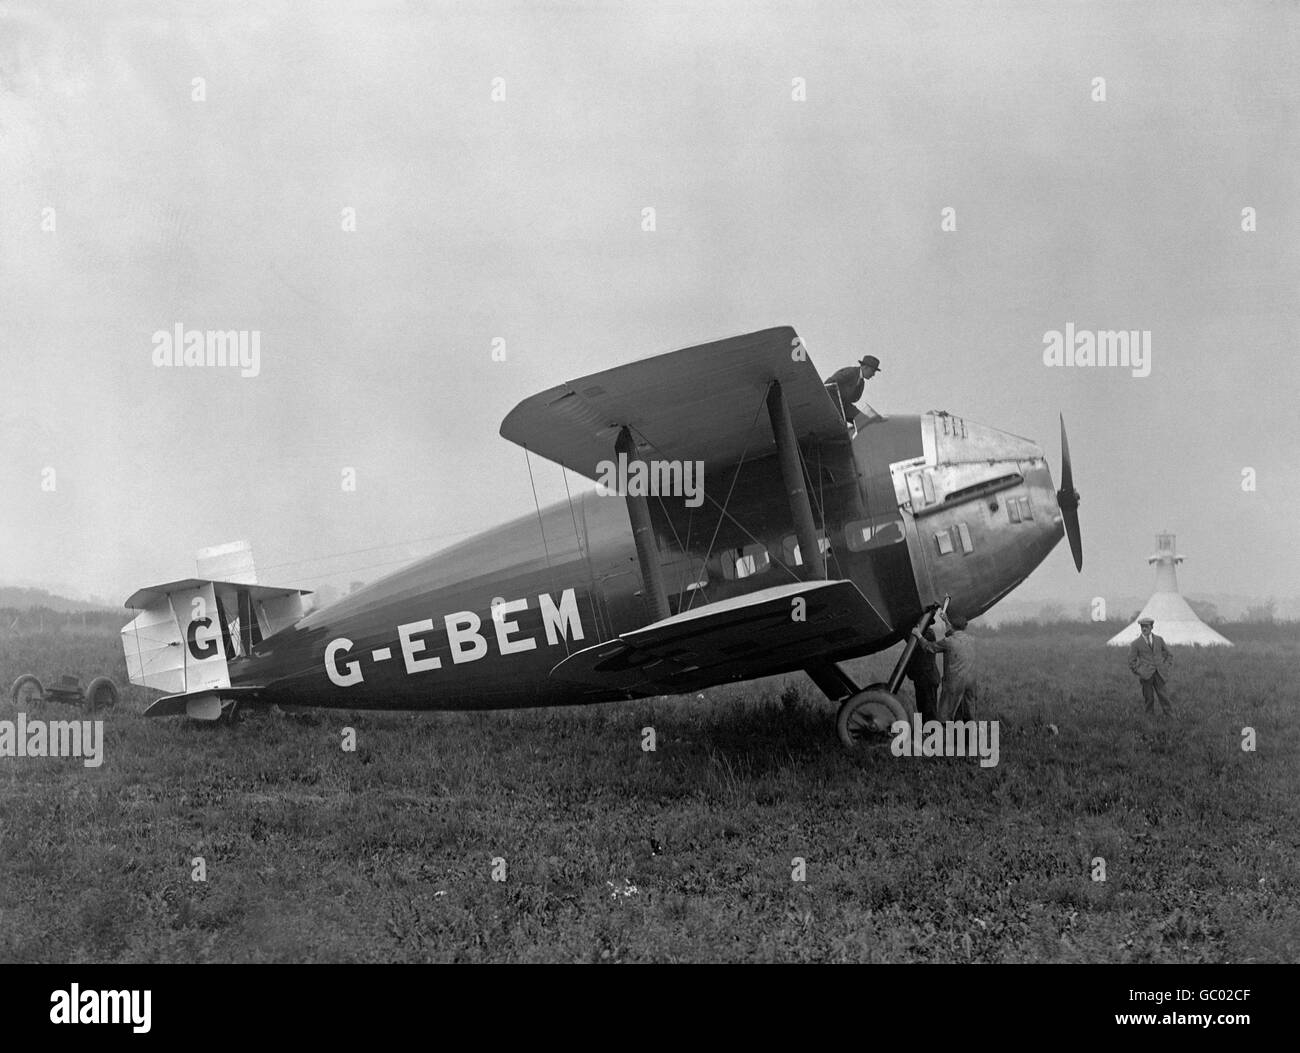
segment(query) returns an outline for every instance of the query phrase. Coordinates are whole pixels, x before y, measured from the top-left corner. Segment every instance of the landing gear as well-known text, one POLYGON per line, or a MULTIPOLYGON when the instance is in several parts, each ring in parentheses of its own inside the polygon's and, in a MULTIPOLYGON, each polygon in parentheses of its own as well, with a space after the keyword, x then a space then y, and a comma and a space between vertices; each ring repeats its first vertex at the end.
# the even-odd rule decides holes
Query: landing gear
MULTIPOLYGON (((910 722, 915 711, 913 704, 898 693, 908 664, 917 644, 917 638, 909 633, 888 683, 876 683, 861 689, 839 663, 823 661, 808 664, 804 669, 830 700, 840 702, 836 723, 838 736, 843 745, 850 749, 857 749, 873 739, 883 739, 890 736, 890 729, 896 721, 910 722)), ((924 632, 939 611, 947 608, 947 598, 944 603, 931 605, 923 613, 916 626, 917 631, 924 632)))
POLYGON ((909 721, 907 709, 898 697, 889 692, 887 685, 878 684, 849 696, 840 706, 837 718, 837 733, 842 744, 849 749, 856 749, 873 740, 879 740, 890 736, 890 730, 895 721, 909 721))

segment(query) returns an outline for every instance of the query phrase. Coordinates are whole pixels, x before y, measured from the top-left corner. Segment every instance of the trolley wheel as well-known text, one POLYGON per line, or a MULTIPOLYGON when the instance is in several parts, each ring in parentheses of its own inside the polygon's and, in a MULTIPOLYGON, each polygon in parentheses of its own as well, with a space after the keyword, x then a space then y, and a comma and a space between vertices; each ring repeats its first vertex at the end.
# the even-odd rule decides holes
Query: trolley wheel
POLYGON ((11 691, 11 699, 15 707, 25 709, 33 703, 37 703, 43 700, 44 694, 43 686, 37 677, 28 673, 17 678, 13 684, 11 691))
POLYGON ((102 676, 92 679, 85 692, 85 707, 88 713, 92 713, 115 706, 119 700, 119 691, 112 679, 106 676, 102 676))
POLYGON ((887 739, 890 735, 890 729, 894 721, 908 721, 907 709, 898 698, 882 687, 871 687, 852 695, 841 704, 837 718, 837 730, 841 743, 850 750, 860 748, 873 740, 887 739))

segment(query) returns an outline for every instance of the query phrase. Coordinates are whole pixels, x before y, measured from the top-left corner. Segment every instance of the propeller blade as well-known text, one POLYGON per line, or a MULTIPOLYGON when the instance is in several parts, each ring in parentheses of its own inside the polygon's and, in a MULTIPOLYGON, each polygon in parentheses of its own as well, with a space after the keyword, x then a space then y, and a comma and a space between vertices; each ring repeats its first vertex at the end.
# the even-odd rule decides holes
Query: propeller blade
POLYGON ((1061 439, 1062 461, 1061 490, 1069 493, 1074 491, 1071 460, 1068 443, 1068 439, 1062 413, 1060 419, 1060 433, 1061 439))
POLYGON ((1081 534, 1078 515, 1077 506, 1072 507, 1062 507, 1062 516, 1071 551, 1077 571, 1082 571, 1083 557, 1081 543, 1081 534))
POLYGON ((1071 460, 1063 414, 1060 417, 1062 458, 1061 487, 1057 492, 1058 505, 1061 511, 1066 534, 1077 571, 1082 571, 1083 559, 1080 525, 1078 515, 1080 496, 1074 486, 1071 460))

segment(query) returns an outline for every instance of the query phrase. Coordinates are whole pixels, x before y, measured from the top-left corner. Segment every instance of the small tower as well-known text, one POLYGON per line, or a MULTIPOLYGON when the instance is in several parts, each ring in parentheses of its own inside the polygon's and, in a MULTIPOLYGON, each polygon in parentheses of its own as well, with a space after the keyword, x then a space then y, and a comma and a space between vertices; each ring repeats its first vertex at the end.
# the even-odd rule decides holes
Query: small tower
MULTIPOLYGON (((1154 621, 1154 632, 1170 645, 1185 644, 1209 646, 1232 646, 1231 642, 1201 621, 1179 591, 1175 566, 1185 558, 1176 551, 1174 533, 1157 534, 1157 549, 1146 561, 1156 566, 1156 579, 1155 590, 1137 618, 1151 617, 1154 621)), ((1106 642, 1113 646, 1127 646, 1141 633, 1136 620, 1106 642)))

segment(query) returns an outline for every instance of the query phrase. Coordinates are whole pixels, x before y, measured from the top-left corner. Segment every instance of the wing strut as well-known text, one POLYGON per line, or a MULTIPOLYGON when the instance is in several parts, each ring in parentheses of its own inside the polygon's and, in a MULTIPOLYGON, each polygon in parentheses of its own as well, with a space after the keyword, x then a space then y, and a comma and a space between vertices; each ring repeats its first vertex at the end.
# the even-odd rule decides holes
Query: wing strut
MULTIPOLYGON (((648 501, 644 495, 634 495, 629 492, 625 497, 633 534, 646 600, 650 608, 653 622, 659 622, 672 616, 664 584, 658 551, 650 516, 648 501)), ((629 468, 634 461, 639 460, 630 430, 625 425, 620 431, 615 444, 615 452, 626 457, 629 468)))
POLYGON ((779 381, 772 381, 767 394, 767 405, 772 431, 776 442, 779 466, 789 501, 803 564, 808 570, 808 576, 823 581, 826 577, 825 565, 805 484, 805 479, 800 460, 800 455, 785 399, 779 381))

